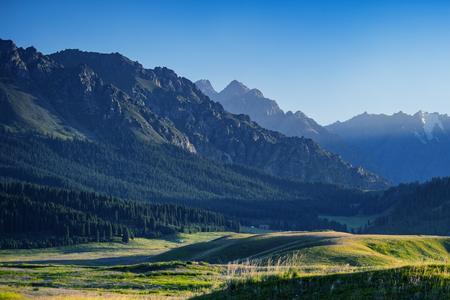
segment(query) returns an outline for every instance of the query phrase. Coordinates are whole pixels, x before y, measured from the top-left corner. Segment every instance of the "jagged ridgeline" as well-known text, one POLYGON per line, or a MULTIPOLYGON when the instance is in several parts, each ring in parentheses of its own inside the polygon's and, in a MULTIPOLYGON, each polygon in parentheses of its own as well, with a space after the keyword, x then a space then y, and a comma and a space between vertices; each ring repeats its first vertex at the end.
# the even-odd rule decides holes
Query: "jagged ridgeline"
POLYGON ((360 168, 354 168, 335 155, 322 149, 310 139, 293 137, 289 138, 279 133, 264 129, 244 115, 236 115, 225 111, 221 105, 211 100, 196 88, 195 84, 166 68, 146 69, 118 53, 106 54, 68 50, 45 56, 32 47, 26 49, 18 48, 10 41, 0 41, 0 75, 1 79, 0 94, 2 111, 7 112, 1 120, 3 125, 16 130, 32 130, 65 138, 82 138, 103 142, 107 141, 115 143, 134 141, 173 145, 188 152, 222 163, 232 163, 257 168, 273 175, 294 178, 304 182, 320 182, 355 188, 374 189, 386 187, 386 181, 360 168))
POLYGON ((151 204, 147 202, 126 201, 89 192, 78 192, 18 183, 5 183, 0 185, 0 248, 21 248, 44 247, 75 244, 83 242, 104 241, 111 241, 117 238, 127 239, 135 237, 157 237, 161 235, 180 232, 215 231, 231 230, 239 232, 239 224, 217 213, 173 204, 151 204))

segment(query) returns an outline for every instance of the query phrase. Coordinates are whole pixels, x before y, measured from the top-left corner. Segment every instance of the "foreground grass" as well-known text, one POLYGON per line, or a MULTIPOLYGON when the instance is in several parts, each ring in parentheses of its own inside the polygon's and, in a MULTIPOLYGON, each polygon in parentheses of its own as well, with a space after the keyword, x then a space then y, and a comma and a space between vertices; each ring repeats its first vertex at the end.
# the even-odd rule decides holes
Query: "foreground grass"
POLYGON ((3 290, 0 290, 0 300, 15 300, 24 299, 24 296, 21 294, 15 292, 3 290))
POLYGON ((0 267, 0 286, 12 288, 16 291, 29 290, 28 295, 35 296, 40 294, 40 288, 49 288, 62 290, 81 290, 94 292, 113 293, 131 296, 147 295, 160 296, 190 296, 216 288, 223 272, 222 267, 210 265, 205 263, 176 262, 159 263, 109 267, 64 266, 12 264, 0 267))
POLYGON ((194 298, 199 300, 220 299, 450 299, 450 266, 438 265, 430 266, 412 266, 393 269, 342 274, 315 276, 301 276, 296 273, 288 273, 277 276, 261 276, 230 283, 226 289, 194 298))

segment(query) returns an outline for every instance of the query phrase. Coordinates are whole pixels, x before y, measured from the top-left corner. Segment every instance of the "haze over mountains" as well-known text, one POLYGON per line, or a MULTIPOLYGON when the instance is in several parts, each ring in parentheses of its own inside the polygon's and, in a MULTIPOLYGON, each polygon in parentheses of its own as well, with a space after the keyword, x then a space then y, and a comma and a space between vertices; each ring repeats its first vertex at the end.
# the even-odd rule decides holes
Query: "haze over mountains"
POLYGON ((275 101, 267 98, 258 89, 250 89, 234 79, 222 92, 216 92, 208 80, 200 80, 195 83, 202 91, 212 99, 219 102, 229 111, 234 113, 247 114, 261 126, 278 131, 288 136, 303 136, 313 139, 323 147, 342 156, 344 160, 348 161, 354 165, 359 165, 384 177, 394 183, 417 181, 425 181, 437 176, 450 176, 450 159, 447 154, 450 150, 450 118, 446 115, 435 113, 420 112, 410 115, 400 112, 390 116, 382 114, 378 115, 364 113, 344 122, 339 122, 323 127, 300 111, 294 112, 283 112, 275 101))

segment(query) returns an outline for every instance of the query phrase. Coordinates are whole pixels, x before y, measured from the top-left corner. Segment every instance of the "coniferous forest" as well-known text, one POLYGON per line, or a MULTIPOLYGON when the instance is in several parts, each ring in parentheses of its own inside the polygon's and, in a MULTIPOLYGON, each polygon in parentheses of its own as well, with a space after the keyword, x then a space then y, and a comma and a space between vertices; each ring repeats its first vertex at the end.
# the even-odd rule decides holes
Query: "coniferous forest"
POLYGON ((90 192, 78 192, 19 183, 5 183, 0 185, 0 248, 22 248, 45 247, 76 244, 77 243, 111 241, 119 238, 125 242, 134 237, 153 237, 180 232, 217 231, 239 231, 239 223, 220 214, 200 209, 171 204, 155 204, 132 201, 127 201, 90 192))

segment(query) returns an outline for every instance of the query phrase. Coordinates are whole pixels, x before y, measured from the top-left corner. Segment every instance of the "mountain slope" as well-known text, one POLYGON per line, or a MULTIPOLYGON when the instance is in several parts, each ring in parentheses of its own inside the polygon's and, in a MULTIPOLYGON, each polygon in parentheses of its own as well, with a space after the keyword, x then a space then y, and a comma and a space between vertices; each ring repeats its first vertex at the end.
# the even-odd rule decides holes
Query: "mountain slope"
POLYGON ((353 153, 343 151, 339 153, 346 159, 353 163, 361 165, 380 174, 393 182, 425 181, 433 177, 450 175, 450 158, 448 154, 450 150, 450 116, 433 113, 420 112, 410 115, 401 112, 391 115, 378 115, 365 113, 344 122, 338 122, 325 127, 331 132, 340 136, 343 141, 355 150, 353 153), (355 152, 359 155, 354 156, 355 152))
POLYGON ((137 103, 164 119, 170 120, 176 129, 187 137, 192 150, 203 156, 222 162, 240 164, 258 168, 275 175, 286 177, 294 177, 306 182, 322 182, 361 188, 379 188, 385 186, 385 182, 376 176, 361 169, 352 168, 337 156, 325 151, 310 140, 299 138, 288 138, 282 135, 262 128, 245 116, 231 114, 225 111, 222 106, 212 101, 197 89, 195 85, 187 79, 178 77, 174 72, 166 68, 145 69, 140 65, 127 59, 119 54, 102 54, 70 50, 66 50, 48 56, 69 69, 82 64, 88 65, 107 83, 118 87, 137 103))
POLYGON ((10 41, 0 41, 0 75, 2 79, 0 86, 0 107, 10 113, 4 125, 15 130, 34 130, 38 132, 51 135, 58 133, 67 137, 80 137, 94 140, 99 139, 107 140, 116 138, 118 134, 134 136, 138 139, 156 142, 169 142, 195 153, 187 138, 166 120, 161 118, 116 87, 106 83, 90 68, 86 65, 78 65, 71 68, 64 67, 48 57, 38 52, 32 47, 26 49, 18 48, 10 41))

